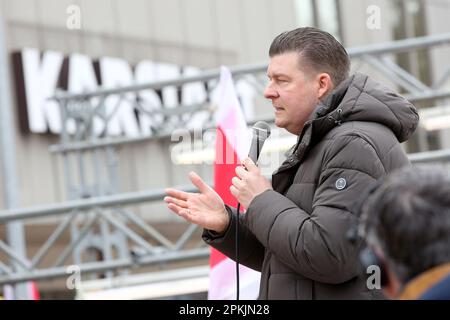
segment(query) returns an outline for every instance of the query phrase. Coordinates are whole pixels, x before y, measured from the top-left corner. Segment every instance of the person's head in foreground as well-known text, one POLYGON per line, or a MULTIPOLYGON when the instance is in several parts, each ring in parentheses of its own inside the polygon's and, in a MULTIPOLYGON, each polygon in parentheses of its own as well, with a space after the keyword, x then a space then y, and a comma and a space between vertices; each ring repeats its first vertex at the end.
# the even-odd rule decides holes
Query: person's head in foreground
POLYGON ((412 167, 402 169, 387 177, 379 187, 370 195, 365 204, 362 212, 363 226, 368 252, 373 255, 381 268, 383 277, 383 292, 388 298, 409 299, 450 299, 450 177, 449 172, 439 167, 412 167))

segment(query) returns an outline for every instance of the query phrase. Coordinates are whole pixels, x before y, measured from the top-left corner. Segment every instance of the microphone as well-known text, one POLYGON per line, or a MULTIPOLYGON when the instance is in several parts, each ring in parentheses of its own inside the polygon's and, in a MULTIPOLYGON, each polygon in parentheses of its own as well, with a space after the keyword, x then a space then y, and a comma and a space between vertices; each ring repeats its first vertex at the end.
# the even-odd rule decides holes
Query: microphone
POLYGON ((253 136, 251 145, 249 153, 249 156, 256 165, 262 148, 265 141, 270 135, 271 131, 270 127, 266 122, 262 121, 257 121, 252 128, 253 130, 253 136))

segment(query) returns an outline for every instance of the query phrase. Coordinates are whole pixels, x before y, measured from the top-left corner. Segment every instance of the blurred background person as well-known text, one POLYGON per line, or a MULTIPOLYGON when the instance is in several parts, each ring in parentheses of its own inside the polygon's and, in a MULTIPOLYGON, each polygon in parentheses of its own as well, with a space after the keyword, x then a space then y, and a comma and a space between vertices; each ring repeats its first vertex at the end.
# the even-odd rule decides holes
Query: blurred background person
POLYGON ((450 299, 450 174, 441 167, 407 167, 397 171, 388 177, 368 198, 363 208, 364 233, 367 243, 367 249, 381 269, 381 276, 384 277, 383 291, 387 297, 401 299, 450 299))

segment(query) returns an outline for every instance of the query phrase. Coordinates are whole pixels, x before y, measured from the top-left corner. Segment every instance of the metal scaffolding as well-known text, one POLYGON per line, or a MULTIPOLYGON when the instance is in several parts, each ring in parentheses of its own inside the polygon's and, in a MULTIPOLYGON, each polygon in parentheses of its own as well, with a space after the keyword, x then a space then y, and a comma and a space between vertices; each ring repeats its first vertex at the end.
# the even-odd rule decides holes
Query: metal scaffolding
MULTIPOLYGON (((181 105, 177 107, 164 107, 157 111, 141 94, 146 91, 159 92, 162 88, 173 87, 177 88, 188 83, 202 83, 210 93, 217 84, 220 70, 209 70, 195 76, 187 76, 176 79, 76 94, 57 92, 54 98, 59 104, 61 112, 62 130, 60 142, 50 147, 50 152, 62 158, 67 193, 69 197, 67 202, 31 208, 10 208, 0 212, 0 223, 25 222, 52 216, 62 219, 39 250, 31 257, 17 250, 17 243, 26 239, 0 240, 0 250, 11 262, 0 261, 0 284, 15 284, 31 280, 39 280, 69 276, 67 271, 70 264, 77 264, 82 275, 91 274, 95 276, 112 277, 125 273, 133 267, 209 257, 209 248, 202 244, 190 249, 186 245, 196 230, 196 226, 188 226, 183 234, 175 241, 171 241, 141 216, 127 207, 150 202, 161 202, 165 194, 162 189, 125 193, 120 191, 117 148, 124 145, 168 137, 175 128, 181 128, 198 113, 208 113, 204 128, 214 126, 210 101, 194 105, 181 105), (145 114, 152 119, 151 135, 132 138, 113 138, 106 135, 109 120, 117 113, 122 101, 129 99, 133 93, 132 103, 137 114, 145 114), (72 240, 60 253, 51 266, 42 267, 42 262, 52 248, 69 229, 72 240), (112 97, 116 100, 116 107, 106 108, 105 102, 112 97), (94 182, 89 180, 88 170, 94 173, 94 182), (99 135, 93 128, 97 125, 103 129, 99 135)), ((450 76, 450 63, 442 78, 432 85, 426 85, 406 70, 400 67, 392 57, 396 54, 450 44, 450 34, 445 34, 348 49, 352 62, 358 61, 360 66, 367 65, 387 78, 405 92, 405 96, 412 102, 426 102, 432 105, 450 98, 450 91, 442 86, 450 76)), ((267 64, 231 68, 234 79, 243 79, 261 94, 265 84, 267 64)), ((409 155, 414 163, 433 162, 449 162, 450 150, 441 150, 409 155)), ((187 191, 194 191, 193 187, 182 187, 187 191)), ((250 124, 261 119, 248 119, 250 124)), ((262 119, 271 123, 273 119, 262 119)))

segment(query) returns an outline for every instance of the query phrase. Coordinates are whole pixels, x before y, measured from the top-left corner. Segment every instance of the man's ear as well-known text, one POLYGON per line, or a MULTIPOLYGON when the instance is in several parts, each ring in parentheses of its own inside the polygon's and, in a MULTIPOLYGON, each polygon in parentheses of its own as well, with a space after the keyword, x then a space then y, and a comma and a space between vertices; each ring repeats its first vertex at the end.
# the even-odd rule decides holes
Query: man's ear
POLYGON ((321 73, 317 75, 318 93, 318 99, 320 100, 322 99, 329 93, 334 89, 334 85, 329 74, 327 73, 321 73))

